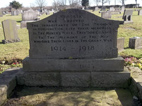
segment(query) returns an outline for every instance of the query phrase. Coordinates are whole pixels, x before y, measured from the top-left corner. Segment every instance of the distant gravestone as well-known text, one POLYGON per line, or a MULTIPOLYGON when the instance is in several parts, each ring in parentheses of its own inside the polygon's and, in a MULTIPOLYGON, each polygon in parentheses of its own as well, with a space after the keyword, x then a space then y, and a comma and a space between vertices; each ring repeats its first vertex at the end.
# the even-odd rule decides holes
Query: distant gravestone
POLYGON ((133 23, 132 18, 133 10, 125 10, 123 15, 124 23, 133 23))
POLYGON ((124 50, 124 44, 125 38, 118 38, 117 40, 117 44, 118 52, 120 52, 124 50))
POLYGON ((110 7, 109 11, 115 11, 115 8, 114 7, 110 7))
POLYGON ((134 38, 129 38, 129 48, 134 49, 142 49, 142 37, 132 37, 134 38))
POLYGON ((142 10, 139 10, 138 13, 138 15, 142 15, 142 10))
POLYGON ((20 14, 20 11, 18 10, 13 10, 12 12, 11 10, 11 15, 14 16, 16 16, 20 14))
POLYGON ((38 12, 35 11, 31 9, 22 13, 22 17, 21 28, 26 28, 27 26, 28 21, 29 22, 33 22, 41 19, 38 18, 39 13, 38 15, 38 12))
POLYGON ((3 16, 2 11, 0 8, 0 17, 2 17, 3 16))
POLYGON ((125 8, 126 7, 122 6, 121 11, 122 12, 124 12, 125 8))
POLYGON ((107 12, 101 12, 101 17, 106 19, 110 19, 111 17, 111 12, 109 11, 105 11, 107 12))
POLYGON ((120 23, 124 22, 120 21, 107 20, 99 17, 86 11, 75 9, 67 9, 69 10, 64 10, 56 13, 42 20, 36 22, 28 23, 27 27, 29 32, 29 38, 30 44, 29 57, 23 61, 23 73, 17 77, 19 85, 36 86, 46 86, 79 87, 122 87, 127 86, 127 81, 130 77, 130 75, 126 70, 124 73, 124 60, 120 57, 118 57, 117 42, 117 31, 120 23))
POLYGON ((95 7, 95 11, 98 11, 99 9, 99 7, 95 7))
POLYGON ((10 19, 3 21, 2 23, 4 35, 5 40, 2 41, 4 44, 7 43, 19 42, 20 40, 18 37, 17 26, 16 25, 16 21, 14 20, 8 20, 10 19))

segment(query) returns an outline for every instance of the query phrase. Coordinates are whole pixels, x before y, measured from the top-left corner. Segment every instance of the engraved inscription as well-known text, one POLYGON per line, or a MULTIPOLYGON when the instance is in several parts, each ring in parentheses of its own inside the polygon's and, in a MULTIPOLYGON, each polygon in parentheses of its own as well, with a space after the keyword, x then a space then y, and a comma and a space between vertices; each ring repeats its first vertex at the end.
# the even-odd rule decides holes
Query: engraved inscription
POLYGON ((112 21, 103 19, 85 11, 73 9, 70 10, 62 11, 55 14, 45 19, 38 22, 32 23, 31 22, 28 26, 30 37, 30 51, 31 57, 48 58, 66 58, 70 57, 77 58, 103 58, 116 57, 117 55, 116 41, 117 35, 117 30, 119 23, 117 22, 112 21), (113 26, 116 25, 115 27, 113 26), (43 48, 45 49, 40 49, 43 48))

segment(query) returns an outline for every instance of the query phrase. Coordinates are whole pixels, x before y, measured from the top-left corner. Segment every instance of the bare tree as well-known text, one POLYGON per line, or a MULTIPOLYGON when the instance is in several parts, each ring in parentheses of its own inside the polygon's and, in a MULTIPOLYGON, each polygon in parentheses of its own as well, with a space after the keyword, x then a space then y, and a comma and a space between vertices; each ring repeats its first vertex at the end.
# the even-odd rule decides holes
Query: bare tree
POLYGON ((108 0, 109 6, 111 1, 112 0, 108 0))
POLYGON ((102 8, 104 4, 108 2, 108 0, 101 0, 102 4, 102 8))
POLYGON ((43 8, 46 4, 46 0, 37 0, 35 1, 36 5, 37 5, 39 6, 41 13, 43 8))
POLYGON ((52 5, 54 9, 54 10, 58 11, 60 4, 59 0, 54 0, 52 5))
POLYGON ((69 0, 69 4, 71 8, 78 8, 76 7, 80 6, 81 2, 81 0, 69 0))
POLYGON ((123 7, 125 5, 125 1, 127 0, 119 0, 120 2, 120 4, 121 2, 123 7))

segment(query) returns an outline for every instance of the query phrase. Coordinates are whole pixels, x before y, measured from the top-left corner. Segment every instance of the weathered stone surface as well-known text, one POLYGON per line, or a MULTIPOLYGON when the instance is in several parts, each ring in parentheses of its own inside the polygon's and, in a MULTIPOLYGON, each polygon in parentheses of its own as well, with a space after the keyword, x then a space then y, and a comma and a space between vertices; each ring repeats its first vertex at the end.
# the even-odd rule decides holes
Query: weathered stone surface
POLYGON ((4 103, 7 98, 7 86, 3 85, 0 84, 0 106, 4 103))
POLYGON ((28 23, 28 27, 30 39, 30 58, 40 58, 59 59, 64 58, 62 59, 75 58, 86 58, 90 59, 95 58, 113 58, 117 57, 118 54, 117 49, 117 30, 120 23, 124 23, 120 21, 107 20, 94 15, 88 12, 82 10, 72 9, 68 9, 70 10, 61 11, 43 20, 36 22, 32 23, 28 23))
POLYGON ((117 40, 117 44, 118 52, 120 52, 124 50, 124 44, 125 38, 118 38, 117 40))
POLYGON ((111 18, 111 11, 107 11, 105 12, 101 12, 101 17, 107 19, 111 18))
POLYGON ((27 23, 34 22, 36 21, 22 21, 20 25, 20 28, 27 28, 27 23))
POLYGON ((2 105, 12 93, 12 92, 16 86, 16 75, 18 74, 19 70, 19 69, 12 68, 14 69, 9 69, 4 72, 1 74, 0 75, 0 105, 2 105))
POLYGON ((129 38, 129 48, 136 49, 142 49, 142 37, 132 37, 134 38, 129 38))
POLYGON ((88 71, 98 71, 100 72, 105 71, 110 72, 123 71, 124 67, 124 61, 122 57, 117 57, 119 58, 99 59, 36 59, 26 58, 23 62, 23 67, 24 71, 35 71, 39 72, 44 71, 58 71, 56 72, 65 71, 83 71, 81 72, 88 71))
POLYGON ((124 19, 124 23, 132 23, 133 22, 132 19, 133 10, 124 10, 123 19, 124 19))
POLYGON ((61 72, 61 86, 66 87, 89 87, 90 85, 90 80, 91 82, 90 76, 90 72, 61 72))
POLYGON ((115 11, 115 8, 114 7, 110 7, 109 11, 115 11))
POLYGON ((3 15, 1 8, 0 11, 0 17, 4 16, 3 15))
POLYGON ((122 6, 121 8, 121 12, 124 12, 125 8, 125 6, 122 6))
POLYGON ((31 9, 27 11, 26 10, 23 14, 22 12, 22 21, 32 21, 37 19, 38 15, 39 14, 35 11, 31 9))
POLYGON ((91 75, 92 83, 91 81, 91 86, 99 88, 108 88, 112 87, 119 88, 128 88, 129 84, 130 85, 129 81, 130 83, 129 79, 130 81, 130 74, 125 68, 125 71, 121 72, 92 72, 91 75))
POLYGON ((13 10, 15 11, 11 11, 11 15, 14 16, 19 15, 20 14, 20 10, 13 10))
POLYGON ((142 10, 139 10, 138 13, 138 15, 142 15, 142 10))
POLYGON ((2 23, 3 29, 5 40, 1 41, 4 43, 8 43, 19 42, 20 40, 18 36, 17 28, 16 21, 14 20, 8 20, 10 19, 3 21, 2 23))
POLYGON ((18 85, 34 86, 51 86, 49 87, 54 86, 58 86, 59 88, 60 80, 60 74, 57 72, 39 72, 41 73, 35 72, 21 72, 17 77, 17 81, 18 85))

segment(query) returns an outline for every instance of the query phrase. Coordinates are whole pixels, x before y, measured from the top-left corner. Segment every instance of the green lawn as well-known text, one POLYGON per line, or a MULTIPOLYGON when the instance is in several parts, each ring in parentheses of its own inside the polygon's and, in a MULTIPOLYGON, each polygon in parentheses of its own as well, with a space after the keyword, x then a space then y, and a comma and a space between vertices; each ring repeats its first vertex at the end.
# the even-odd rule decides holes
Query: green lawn
MULTIPOLYGON (((8 60, 15 59, 19 59, 23 60, 24 58, 28 56, 29 52, 29 41, 28 30, 26 28, 20 29, 18 29, 18 35, 21 41, 21 42, 12 43, 8 44, 2 44, 1 42, 4 38, 4 36, 1 22, 4 20, 9 19, 16 20, 18 25, 20 25, 21 19, 22 21, 21 15, 17 16, 5 15, 2 17, 0 17, 0 60, 4 60, 4 59, 8 60)), ((136 11, 134 11, 133 14, 132 19, 134 23, 133 24, 129 24, 121 25, 120 26, 118 30, 118 38, 121 37, 125 37, 125 49, 124 51, 120 53, 120 55, 127 56, 134 56, 140 58, 142 58, 142 50, 136 50, 130 49, 128 48, 128 44, 129 38, 137 36, 142 37, 142 16, 138 16, 138 12, 136 11)), ((123 14, 113 15, 112 18, 114 20, 122 20, 121 16, 124 14, 122 13, 123 14)), ((102 15, 97 12, 99 11, 95 12, 97 11, 94 12, 90 11, 90 12, 99 16, 102 15)), ((40 16, 41 20, 42 19, 49 16, 45 15, 40 16)))

